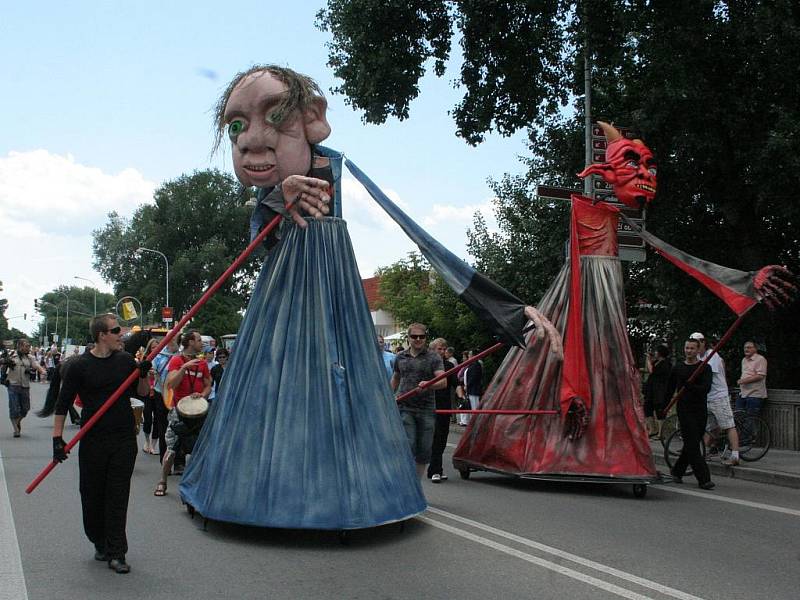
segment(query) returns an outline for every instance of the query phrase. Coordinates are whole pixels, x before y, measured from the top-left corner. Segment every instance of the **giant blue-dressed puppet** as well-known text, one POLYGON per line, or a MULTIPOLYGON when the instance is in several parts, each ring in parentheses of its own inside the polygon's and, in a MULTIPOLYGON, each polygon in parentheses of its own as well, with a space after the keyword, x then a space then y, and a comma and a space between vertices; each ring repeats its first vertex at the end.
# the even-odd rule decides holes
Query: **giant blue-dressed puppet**
POLYGON ((501 339, 515 345, 525 346, 524 327, 532 320, 538 332, 527 343, 549 335, 548 347, 558 354, 559 335, 537 311, 484 277, 446 250, 396 207, 357 167, 338 153, 318 145, 330 134, 324 96, 312 80, 287 68, 260 65, 236 76, 223 94, 216 111, 218 144, 226 131, 231 141, 234 171, 242 184, 260 189, 250 227, 253 236, 278 213, 285 217, 278 234, 268 239, 269 252, 254 289, 229 367, 179 486, 182 499, 209 519, 260 526, 343 530, 369 527, 406 519, 424 511, 426 505, 394 397, 386 379, 382 359, 376 349, 373 326, 341 208, 340 181, 343 161, 368 191, 415 242, 443 278, 501 339))

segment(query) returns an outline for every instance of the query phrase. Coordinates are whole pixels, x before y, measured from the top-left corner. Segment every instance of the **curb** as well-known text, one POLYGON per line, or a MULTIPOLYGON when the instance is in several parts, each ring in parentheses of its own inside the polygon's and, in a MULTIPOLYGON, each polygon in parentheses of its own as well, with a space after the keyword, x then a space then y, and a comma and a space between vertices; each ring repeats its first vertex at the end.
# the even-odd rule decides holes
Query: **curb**
MULTIPOLYGON (((740 465, 736 467, 729 467, 716 462, 707 462, 712 475, 720 477, 733 478, 753 482, 791 488, 800 490, 800 475, 785 472, 762 469, 740 465)), ((657 466, 667 467, 663 454, 663 448, 659 445, 653 449, 653 457, 657 466)), ((450 434, 455 434, 459 436, 464 432, 464 428, 451 423, 450 434)))
MULTIPOLYGON (((774 485, 796 489, 800 489, 800 475, 793 474, 784 472, 761 469, 740 465, 735 467, 723 465, 717 462, 707 462, 710 472, 715 476, 739 479, 745 481, 774 485)), ((666 462, 661 452, 654 452, 653 456, 656 464, 660 466, 667 467, 666 462)))

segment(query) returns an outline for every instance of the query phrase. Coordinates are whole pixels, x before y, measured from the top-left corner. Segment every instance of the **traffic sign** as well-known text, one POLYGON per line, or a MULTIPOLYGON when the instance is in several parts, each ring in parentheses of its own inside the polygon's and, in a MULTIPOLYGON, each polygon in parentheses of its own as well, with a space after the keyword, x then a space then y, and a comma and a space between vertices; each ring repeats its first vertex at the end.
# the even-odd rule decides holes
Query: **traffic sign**
POLYGON ((173 322, 173 307, 162 307, 162 322, 169 323, 173 322))

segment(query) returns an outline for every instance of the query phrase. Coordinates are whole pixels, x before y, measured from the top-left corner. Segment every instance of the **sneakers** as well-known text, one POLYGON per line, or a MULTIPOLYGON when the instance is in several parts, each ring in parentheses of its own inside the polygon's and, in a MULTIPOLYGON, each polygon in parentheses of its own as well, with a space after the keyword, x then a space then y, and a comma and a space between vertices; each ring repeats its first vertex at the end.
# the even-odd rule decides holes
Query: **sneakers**
POLYGON ((705 490, 711 490, 715 488, 715 483, 712 481, 707 481, 699 484, 699 488, 705 490))
POLYGON ((730 466, 736 466, 740 464, 740 460, 739 457, 735 457, 731 456, 721 461, 723 465, 730 466))
POLYGON ((130 572, 131 568, 129 564, 125 562, 124 556, 123 558, 116 558, 108 560, 108 567, 114 571, 119 574, 125 574, 130 572))
POLYGON ((433 474, 431 478, 432 483, 441 483, 442 480, 442 476, 439 474, 433 474))

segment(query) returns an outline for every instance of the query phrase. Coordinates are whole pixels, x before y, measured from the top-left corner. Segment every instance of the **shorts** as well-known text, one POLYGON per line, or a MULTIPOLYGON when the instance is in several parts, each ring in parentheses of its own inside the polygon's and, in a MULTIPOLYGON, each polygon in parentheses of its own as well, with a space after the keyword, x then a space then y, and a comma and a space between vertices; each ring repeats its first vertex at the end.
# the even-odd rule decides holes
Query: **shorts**
POLYGON ((717 429, 725 430, 733 428, 735 425, 730 403, 728 397, 723 397, 716 399, 708 399, 707 403, 708 413, 706 431, 711 431, 717 429))
POLYGON ((430 463, 435 423, 435 414, 432 410, 422 411, 412 411, 404 410, 401 406, 401 415, 404 427, 411 449, 411 451, 417 464, 426 464, 430 463))
POLYGON ((8 393, 9 409, 9 415, 10 419, 24 418, 30 409, 30 392, 29 388, 13 385, 9 385, 7 389, 8 393))
POLYGON ((180 421, 176 408, 172 408, 169 412, 167 418, 168 423, 165 434, 165 439, 167 450, 171 450, 176 453, 179 445, 179 439, 172 426, 180 421))

